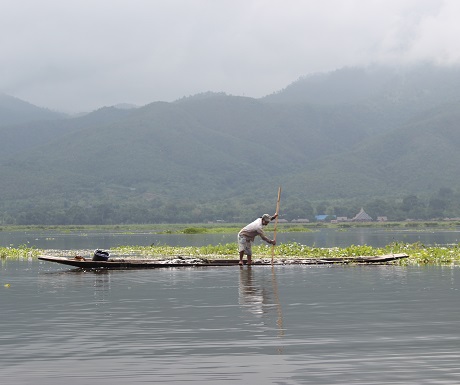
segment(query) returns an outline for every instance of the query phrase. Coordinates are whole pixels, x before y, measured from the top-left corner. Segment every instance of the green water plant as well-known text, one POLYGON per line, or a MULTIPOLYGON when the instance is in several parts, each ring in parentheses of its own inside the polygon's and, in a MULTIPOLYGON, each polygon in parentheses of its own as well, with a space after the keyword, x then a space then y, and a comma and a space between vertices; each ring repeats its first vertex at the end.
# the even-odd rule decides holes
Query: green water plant
POLYGON ((9 258, 13 259, 28 258, 35 258, 42 253, 37 249, 33 248, 31 248, 25 245, 20 246, 16 248, 8 247, 0 247, 0 258, 3 259, 9 258))
MULTIPOLYGON (((383 247, 374 247, 366 245, 353 245, 343 248, 338 247, 324 248, 308 246, 293 242, 276 245, 274 249, 274 258, 340 258, 392 254, 406 254, 410 257, 394 262, 400 265, 411 265, 415 266, 426 265, 460 265, 460 245, 456 244, 447 246, 441 245, 432 245, 428 246, 421 243, 415 243, 411 244, 395 242, 383 247)), ((155 245, 143 247, 133 246, 125 246, 114 249, 115 253, 141 255, 147 257, 162 257, 182 255, 211 258, 216 257, 233 259, 238 257, 236 242, 226 244, 212 245, 197 247, 179 247, 163 245, 155 245)), ((255 258, 269 258, 272 254, 272 246, 261 244, 252 246, 255 258)))
POLYGON ((182 233, 187 234, 201 234, 206 233, 209 231, 205 228, 199 227, 186 227, 182 232, 182 233))
MULTIPOLYGON (((271 258, 272 252, 275 258, 342 258, 362 256, 374 256, 389 254, 407 254, 408 258, 393 262, 403 266, 418 266, 427 265, 450 266, 460 266, 460 244, 446 245, 425 245, 419 242, 410 244, 397 242, 381 247, 374 247, 366 245, 353 245, 343 248, 338 247, 324 248, 304 245, 294 242, 279 244, 273 250, 272 246, 261 243, 253 246, 254 258, 271 258)), ((179 256, 186 256, 204 258, 236 259, 238 255, 236 242, 223 244, 200 246, 188 246, 184 247, 164 245, 136 246, 137 245, 113 247, 110 251, 113 256, 152 258, 173 258, 179 256)), ((25 245, 17 248, 7 247, 0 247, 0 258, 34 258, 43 254, 49 254, 49 251, 30 248, 25 245)), ((69 255, 75 255, 69 250, 69 255)))

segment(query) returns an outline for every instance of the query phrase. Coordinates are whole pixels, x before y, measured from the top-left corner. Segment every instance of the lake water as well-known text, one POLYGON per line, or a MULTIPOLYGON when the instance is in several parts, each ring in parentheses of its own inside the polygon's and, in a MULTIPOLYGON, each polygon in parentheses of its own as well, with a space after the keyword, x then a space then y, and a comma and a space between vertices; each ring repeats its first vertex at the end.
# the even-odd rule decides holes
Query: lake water
MULTIPOLYGON (((35 260, 0 260, 0 382, 7 385, 140 384, 386 384, 460 384, 460 272, 458 267, 338 266, 304 266, 188 268, 129 271, 87 272, 35 260)), ((47 249, 81 249, 108 248, 120 245, 146 245, 159 243, 182 246, 235 242, 235 234, 193 235, 124 234, 112 233, 0 232, 0 245, 26 245, 47 249)), ((324 247, 364 244, 382 246, 395 241, 431 244, 454 244, 460 239, 458 229, 409 231, 364 228, 341 231, 325 229, 310 233, 279 233, 278 242, 293 242, 324 247)))
MULTIPOLYGON (((147 246, 153 244, 161 244, 175 246, 197 246, 214 245, 230 243, 236 243, 236 234, 195 234, 191 235, 177 234, 133 233, 128 234, 124 233, 94 231, 84 232, 29 231, 0 231, 0 246, 16 246, 25 245, 42 249, 60 249, 64 250, 77 249, 93 249, 100 248, 107 249, 122 245, 132 245, 147 246)), ((353 228, 345 230, 335 229, 320 229, 310 232, 277 233, 277 241, 281 243, 294 242, 310 246, 325 247, 346 247, 352 245, 361 245, 365 244, 376 247, 382 247, 396 241, 407 243, 421 242, 425 244, 460 244, 460 228, 444 229, 419 229, 415 230, 387 229, 378 227, 374 228, 353 228)), ((268 227, 266 231, 270 237, 273 233, 273 227, 268 227)), ((258 237, 256 243, 262 243, 258 237)))
POLYGON ((189 268, 107 272, 103 273, 85 272, 45 262, 4 260, 1 265, 0 307, 1 311, 0 346, 0 382, 7 385, 140 384, 380 384, 460 384, 460 270, 456 267, 336 266, 305 266, 189 268))

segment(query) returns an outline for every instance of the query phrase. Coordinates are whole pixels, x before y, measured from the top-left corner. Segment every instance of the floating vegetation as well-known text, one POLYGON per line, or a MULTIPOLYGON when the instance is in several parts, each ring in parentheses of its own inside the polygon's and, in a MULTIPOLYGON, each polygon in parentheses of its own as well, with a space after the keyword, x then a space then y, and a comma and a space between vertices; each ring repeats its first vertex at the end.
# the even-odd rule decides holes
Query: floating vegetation
POLYGON ((19 248, 5 247, 0 247, 0 258, 2 259, 11 258, 15 259, 26 258, 35 258, 44 253, 43 252, 43 251, 25 246, 25 245, 21 246, 17 247, 19 248))
MULTIPOLYGON (((425 245, 421 243, 415 243, 411 244, 396 242, 380 248, 363 245, 354 245, 344 248, 335 247, 329 248, 322 248, 295 243, 278 244, 274 249, 274 258, 332 258, 366 256, 376 256, 390 254, 408 254, 408 258, 399 260, 393 263, 400 265, 407 266, 436 265, 443 266, 460 265, 460 244, 448 245, 425 245)), ((110 254, 124 256, 133 256, 147 258, 158 258, 182 256, 205 258, 211 258, 234 259, 238 258, 237 243, 228 243, 226 244, 210 245, 198 247, 191 246, 185 247, 162 245, 140 246, 119 246, 110 250, 110 254)), ((25 259, 34 258, 44 254, 54 254, 49 250, 41 250, 23 246, 17 248, 7 247, 0 247, 0 259, 25 259)), ((254 258, 270 258, 272 254, 272 246, 263 244, 253 245, 253 252, 254 258)), ((69 255, 77 254, 68 251, 69 255)))
MULTIPOLYGON (((442 245, 428 246, 418 243, 409 244, 396 242, 381 248, 372 247, 367 245, 354 245, 344 248, 335 247, 331 248, 321 248, 308 246, 293 242, 277 245, 274 249, 274 258, 332 258, 381 255, 402 253, 409 255, 409 258, 397 261, 396 264, 409 266, 432 265, 460 265, 460 245, 440 246, 442 245)), ((198 257, 214 257, 234 259, 238 256, 236 243, 226 243, 228 244, 211 245, 199 247, 178 247, 163 245, 155 245, 142 247, 134 246, 125 246, 112 249, 114 253, 127 255, 141 255, 148 258, 183 255, 198 257)), ((271 257, 272 251, 272 246, 261 244, 253 246, 253 255, 257 258, 264 258, 271 257)))
POLYGON ((183 230, 182 233, 187 234, 201 234, 206 233, 209 231, 205 228, 199 227, 188 227, 183 230))

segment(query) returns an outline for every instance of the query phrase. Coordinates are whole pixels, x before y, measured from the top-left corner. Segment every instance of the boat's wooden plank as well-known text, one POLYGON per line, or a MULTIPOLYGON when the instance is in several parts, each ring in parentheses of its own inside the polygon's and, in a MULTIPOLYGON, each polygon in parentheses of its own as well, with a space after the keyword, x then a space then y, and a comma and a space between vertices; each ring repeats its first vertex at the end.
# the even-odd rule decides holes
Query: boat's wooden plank
MULTIPOLYGON (((40 256, 39 259, 44 261, 53 262, 84 269, 149 269, 160 268, 183 267, 197 267, 230 266, 238 265, 239 260, 220 259, 196 262, 196 261, 187 262, 187 260, 179 262, 164 260, 154 260, 142 259, 138 260, 130 259, 110 259, 107 261, 97 261, 87 260, 80 258, 74 258, 47 256, 40 256)), ((275 264, 300 265, 327 264, 346 264, 353 263, 368 264, 385 263, 408 257, 408 254, 390 254, 379 256, 365 256, 337 258, 322 258, 288 259, 275 259, 275 264)), ((267 260, 255 260, 253 266, 267 265, 271 265, 271 262, 267 260)))

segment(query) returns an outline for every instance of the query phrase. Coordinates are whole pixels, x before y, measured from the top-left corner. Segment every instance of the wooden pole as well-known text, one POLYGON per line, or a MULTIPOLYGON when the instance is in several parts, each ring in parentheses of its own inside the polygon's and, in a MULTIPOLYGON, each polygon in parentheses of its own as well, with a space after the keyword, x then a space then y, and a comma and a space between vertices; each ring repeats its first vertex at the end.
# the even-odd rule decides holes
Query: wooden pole
MULTIPOLYGON (((272 261, 271 259, 272 267, 272 280, 275 298, 277 306, 278 319, 277 320, 277 325, 279 329, 279 335, 280 337, 284 336, 283 319, 282 311, 279 297, 278 292, 278 288, 277 283, 274 266, 274 250, 275 246, 273 244, 272 249, 272 261)), ((274 232, 274 239, 276 242, 276 233, 279 213, 280 201, 281 190, 281 186, 279 186, 278 193, 276 211, 277 215, 275 219, 274 232)), ((283 354, 283 348, 279 348, 279 352, 283 354)))
MULTIPOLYGON (((276 211, 276 215, 274 229, 274 239, 276 242, 276 233, 278 220, 279 212, 280 201, 281 191, 281 186, 279 186, 278 193, 276 211)), ((273 244, 272 249, 272 257, 271 262, 273 266, 274 263, 274 250, 275 246, 273 244)))

